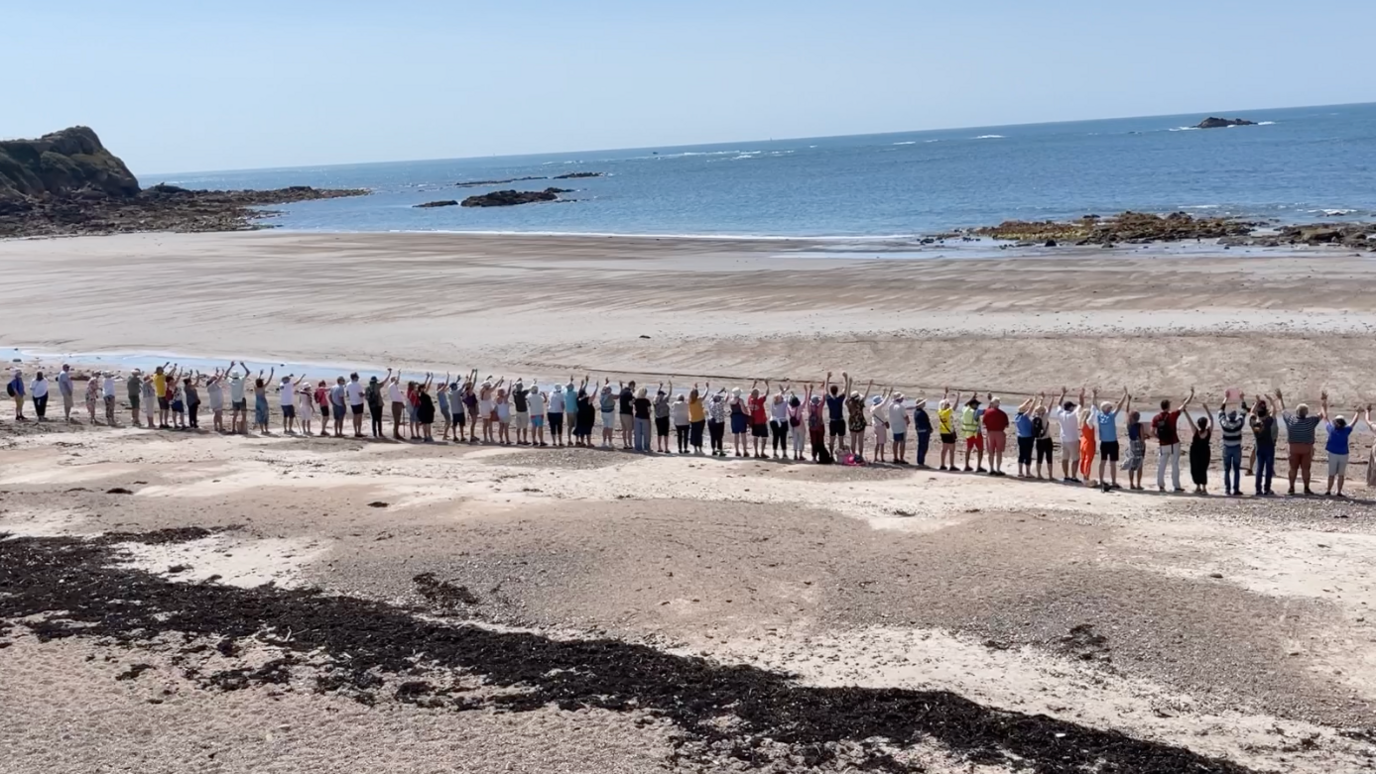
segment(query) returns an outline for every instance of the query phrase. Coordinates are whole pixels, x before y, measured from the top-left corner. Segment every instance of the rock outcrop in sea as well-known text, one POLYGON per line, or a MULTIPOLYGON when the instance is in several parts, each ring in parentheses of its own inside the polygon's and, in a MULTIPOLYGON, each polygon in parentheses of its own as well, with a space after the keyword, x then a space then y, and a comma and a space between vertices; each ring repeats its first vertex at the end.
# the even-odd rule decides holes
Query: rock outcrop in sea
POLYGON ((456 200, 437 200, 439 201, 434 201, 413 205, 414 208, 437 208, 442 207, 455 206, 460 203, 456 200))
POLYGON ((1218 128, 1224 128, 1234 126, 1248 126, 1257 125, 1255 122, 1245 119, 1238 118, 1234 119, 1215 117, 1209 117, 1197 124, 1195 128, 1203 129, 1218 128))
POLYGON ((601 172, 574 172, 556 176, 551 179, 557 180, 580 179, 601 177, 605 174, 601 172))
POLYGON ((367 194, 367 189, 317 189, 304 185, 272 190, 207 191, 160 184, 143 190, 124 162, 104 147, 94 130, 79 125, 34 139, 0 141, 0 237, 106 234, 125 232, 167 231, 182 232, 243 230, 261 227, 254 222, 276 213, 251 208, 267 205, 367 194))
POLYGON ((566 191, 566 189, 548 188, 542 191, 528 191, 502 190, 468 197, 461 202, 462 207, 479 207, 512 206, 523 204, 539 202, 554 201, 558 199, 558 194, 566 191))
POLYGON ((1089 215, 1073 221, 1006 221, 996 226, 975 229, 972 233, 997 239, 1045 243, 1050 240, 1072 244, 1110 244, 1120 242, 1137 243, 1217 238, 1246 235, 1258 224, 1229 218, 1196 218, 1187 213, 1178 212, 1165 216, 1128 211, 1112 217, 1089 215))

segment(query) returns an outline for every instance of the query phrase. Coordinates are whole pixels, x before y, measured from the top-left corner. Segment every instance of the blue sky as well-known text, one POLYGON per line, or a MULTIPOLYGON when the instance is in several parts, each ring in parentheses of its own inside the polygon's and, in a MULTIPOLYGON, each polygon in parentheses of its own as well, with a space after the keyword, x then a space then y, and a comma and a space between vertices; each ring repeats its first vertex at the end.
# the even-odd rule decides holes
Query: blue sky
POLYGON ((6 3, 0 65, 10 76, 0 110, 0 137, 32 136, 73 124, 88 124, 139 173, 268 167, 672 145, 1177 113, 1225 113, 1254 108, 1375 101, 1376 1, 1340 0, 1314 4, 1282 0, 1233 1, 1001 0, 937 3, 914 0, 671 3, 648 0, 535 0, 477 3, 407 0, 241 0, 236 3, 68 0, 6 3))

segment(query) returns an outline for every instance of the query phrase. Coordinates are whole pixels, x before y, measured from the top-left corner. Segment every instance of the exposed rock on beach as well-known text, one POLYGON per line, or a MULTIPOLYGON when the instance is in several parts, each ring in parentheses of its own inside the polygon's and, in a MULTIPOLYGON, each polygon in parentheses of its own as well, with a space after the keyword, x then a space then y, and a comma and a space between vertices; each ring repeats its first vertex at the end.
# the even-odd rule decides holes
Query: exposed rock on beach
POLYGON ((461 203, 463 207, 479 207, 512 206, 530 203, 552 201, 558 200, 558 194, 568 190, 550 187, 542 191, 528 191, 502 190, 480 195, 471 196, 465 199, 461 203))
POLYGON ((35 139, 0 141, 0 237, 83 235, 154 231, 192 232, 245 230, 259 227, 254 221, 276 214, 251 207, 368 194, 363 189, 317 189, 306 185, 271 190, 206 191, 159 184, 144 190, 124 162, 105 148, 93 130, 79 125, 35 139))

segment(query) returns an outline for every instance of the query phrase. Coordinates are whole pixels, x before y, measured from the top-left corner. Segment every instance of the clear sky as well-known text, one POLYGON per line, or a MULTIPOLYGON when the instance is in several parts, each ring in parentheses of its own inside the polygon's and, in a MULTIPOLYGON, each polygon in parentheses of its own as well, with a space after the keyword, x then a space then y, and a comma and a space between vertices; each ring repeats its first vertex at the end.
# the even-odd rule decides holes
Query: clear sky
POLYGON ((0 137, 27 137, 75 124, 88 124, 138 173, 192 171, 672 145, 1177 113, 1217 114, 1270 107, 1376 101, 1376 0, 1154 0, 998 0, 930 2, 925 0, 658 1, 654 0, 385 0, 96 1, 22 2, 4 2, 0 65, 8 75, 0 108, 0 137))

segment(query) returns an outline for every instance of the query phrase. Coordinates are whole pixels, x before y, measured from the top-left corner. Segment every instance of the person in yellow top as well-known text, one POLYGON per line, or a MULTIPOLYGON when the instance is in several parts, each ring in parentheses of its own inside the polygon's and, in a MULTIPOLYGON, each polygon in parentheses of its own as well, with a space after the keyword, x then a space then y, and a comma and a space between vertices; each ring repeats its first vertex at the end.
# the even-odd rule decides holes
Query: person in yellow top
POLYGON ((957 436, 955 429, 953 409, 950 397, 949 388, 945 388, 937 411, 938 427, 938 432, 941 443, 940 465, 939 470, 955 470, 957 436), (947 461, 949 455, 949 464, 947 461))
MULTIPOLYGON (((153 375, 153 383, 157 398, 159 413, 159 429, 168 429, 169 411, 170 407, 167 395, 167 387, 169 376, 166 370, 170 364, 166 363, 157 367, 153 375)), ((172 373, 177 373, 174 365, 172 373)))
POLYGON ((700 392, 696 383, 687 397, 689 421, 689 442, 696 454, 702 454, 703 434, 707 419, 706 409, 702 397, 710 388, 710 383, 706 384, 704 390, 700 392))
POLYGON ((973 393, 971 397, 966 403, 960 421, 960 433, 965 442, 965 457, 964 472, 976 471, 982 473, 986 471, 983 467, 984 449, 982 430, 982 423, 984 411, 980 406, 981 402, 973 393), (972 469, 969 463, 972 450, 977 452, 977 469, 972 469))

